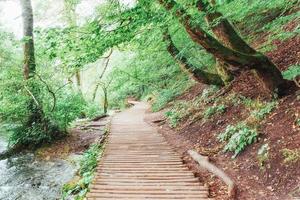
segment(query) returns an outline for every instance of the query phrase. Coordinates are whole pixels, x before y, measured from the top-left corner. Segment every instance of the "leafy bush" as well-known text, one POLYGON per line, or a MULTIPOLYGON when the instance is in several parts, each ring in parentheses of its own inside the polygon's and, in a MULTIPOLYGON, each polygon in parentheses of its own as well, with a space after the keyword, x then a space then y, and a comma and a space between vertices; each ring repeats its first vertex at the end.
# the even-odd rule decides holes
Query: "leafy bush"
POLYGON ((48 143, 52 142, 55 139, 61 136, 61 133, 58 127, 48 121, 46 126, 43 125, 42 123, 35 123, 30 126, 28 126, 25 124, 20 125, 15 127, 9 130, 13 133, 9 136, 9 146, 12 147, 16 145, 21 145, 33 147, 40 146, 41 144, 48 143), (47 127, 48 130, 44 130, 46 129, 44 128, 47 127))
POLYGON ((58 97, 57 102, 55 109, 51 112, 51 108, 48 107, 46 114, 49 115, 50 119, 53 121, 59 126, 60 130, 62 130, 66 131, 66 130, 71 122, 75 120, 76 118, 80 118, 85 117, 85 113, 84 112, 87 106, 88 106, 86 102, 83 98, 81 94, 78 93, 66 92, 64 94, 60 94, 58 97))
POLYGON ((226 141, 227 143, 224 148, 224 152, 231 151, 229 152, 234 152, 233 159, 249 145, 256 141, 258 136, 257 131, 248 127, 244 124, 239 124, 235 126, 230 125, 228 126, 227 127, 223 133, 220 133, 218 137, 220 141, 226 141))
POLYGON ((175 128, 181 120, 189 114, 189 102, 179 101, 177 101, 172 107, 170 110, 165 113, 165 115, 168 119, 169 123, 172 128, 175 128))
POLYGON ((285 79, 292 80, 297 77, 300 76, 300 65, 293 65, 291 66, 286 70, 283 72, 283 76, 285 79))
POLYGON ((190 87, 191 86, 184 81, 182 82, 181 82, 171 88, 161 90, 156 96, 156 98, 153 104, 152 105, 152 111, 156 112, 160 110, 165 107, 167 103, 168 103, 176 97, 183 93, 184 91, 190 87))
POLYGON ((267 114, 268 114, 277 106, 277 102, 269 102, 271 103, 267 103, 262 106, 261 107, 260 109, 256 110, 255 110, 250 114, 254 117, 259 120, 261 120, 265 118, 267 114))
POLYGON ((212 106, 208 108, 204 111, 204 118, 207 119, 208 119, 214 115, 218 113, 221 114, 219 113, 224 113, 226 109, 226 106, 224 105, 215 105, 213 106, 212 106))
POLYGON ((80 169, 79 174, 83 176, 86 173, 93 172, 97 165, 98 157, 100 153, 102 150, 100 145, 98 144, 93 144, 95 145, 91 145, 91 147, 84 153, 82 161, 80 163, 80 169))
POLYGON ((84 109, 84 111, 83 111, 86 117, 90 119, 96 118, 95 117, 100 115, 104 113, 103 112, 100 108, 100 106, 95 103, 91 102, 88 102, 84 109))

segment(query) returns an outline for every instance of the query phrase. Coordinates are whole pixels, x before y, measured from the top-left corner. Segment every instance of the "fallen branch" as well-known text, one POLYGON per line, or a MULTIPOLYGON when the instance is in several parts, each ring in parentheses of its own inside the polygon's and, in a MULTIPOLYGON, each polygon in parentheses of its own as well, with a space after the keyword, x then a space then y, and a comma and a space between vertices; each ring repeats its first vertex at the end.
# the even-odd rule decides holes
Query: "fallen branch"
POLYGON ((213 164, 209 162, 208 157, 205 157, 192 150, 189 150, 188 152, 189 154, 199 165, 207 170, 217 176, 223 181, 225 182, 228 187, 228 196, 232 198, 233 199, 235 198, 236 190, 234 182, 226 175, 224 171, 220 169, 213 164))
POLYGON ((92 119, 91 121, 97 121, 108 116, 107 114, 103 114, 98 116, 97 116, 92 119))

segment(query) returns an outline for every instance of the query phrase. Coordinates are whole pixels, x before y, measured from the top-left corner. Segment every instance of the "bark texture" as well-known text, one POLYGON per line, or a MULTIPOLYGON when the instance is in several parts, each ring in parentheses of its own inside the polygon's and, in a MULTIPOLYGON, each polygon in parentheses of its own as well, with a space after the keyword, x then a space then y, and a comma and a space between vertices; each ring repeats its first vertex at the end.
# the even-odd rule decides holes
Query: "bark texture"
POLYGON ((35 72, 36 67, 35 60, 34 48, 33 29, 33 14, 32 10, 31 1, 29 0, 20 0, 22 9, 23 26, 24 42, 24 62, 23 71, 24 77, 26 80, 33 77, 35 72))
MULTIPOLYGON (((202 1, 203 0, 198 0, 197 5, 198 11, 206 13, 205 19, 208 24, 211 28, 211 29, 218 40, 224 44, 225 46, 237 51, 248 54, 256 54, 256 50, 249 46, 245 41, 238 33, 235 29, 233 25, 219 12, 215 10, 213 10, 209 4, 202 1)), ((215 1, 211 0, 211 4, 215 6, 215 1)))
POLYGON ((171 35, 166 31, 164 34, 164 40, 167 44, 167 49, 170 54, 177 62, 183 71, 188 74, 191 78, 198 82, 209 85, 216 85, 223 86, 224 82, 222 80, 219 75, 207 72, 195 67, 190 63, 189 63, 187 58, 182 55, 180 55, 180 51, 178 49, 175 45, 171 38, 171 35))

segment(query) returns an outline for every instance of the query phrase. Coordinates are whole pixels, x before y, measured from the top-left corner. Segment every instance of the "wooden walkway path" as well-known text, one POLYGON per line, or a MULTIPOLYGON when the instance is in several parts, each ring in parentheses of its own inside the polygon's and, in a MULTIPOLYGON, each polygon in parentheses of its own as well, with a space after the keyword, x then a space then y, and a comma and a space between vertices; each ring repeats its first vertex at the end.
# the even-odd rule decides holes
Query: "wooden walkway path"
POLYGON ((87 195, 87 200, 130 200, 139 200, 146 199, 161 200, 172 199, 207 200, 208 193, 208 189, 199 183, 199 181, 188 169, 182 162, 179 155, 177 155, 165 141, 163 137, 152 127, 143 121, 144 116, 147 105, 143 103, 137 103, 134 107, 116 115, 112 120, 111 131, 104 155, 99 164, 95 178, 90 191, 87 195))

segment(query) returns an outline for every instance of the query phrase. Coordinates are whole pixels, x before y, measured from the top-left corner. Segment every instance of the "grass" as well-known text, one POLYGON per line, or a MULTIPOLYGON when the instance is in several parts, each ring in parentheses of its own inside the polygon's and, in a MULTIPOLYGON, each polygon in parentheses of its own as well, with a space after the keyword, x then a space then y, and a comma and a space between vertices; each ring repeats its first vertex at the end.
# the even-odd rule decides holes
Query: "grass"
MULTIPOLYGON (((80 162, 80 167, 78 173, 79 179, 75 179, 65 184, 64 185, 62 189, 62 195, 61 200, 73 199, 76 200, 83 200, 89 190, 89 186, 92 181, 94 177, 94 174, 96 170, 97 164, 102 155, 104 148, 104 147, 103 143, 100 144, 96 143, 90 146, 84 153, 82 158, 80 162)), ((109 131, 108 127, 106 127, 103 137, 106 137, 109 131)))
POLYGON ((204 119, 208 119, 215 115, 216 114, 220 114, 225 112, 226 108, 226 106, 222 104, 223 105, 214 105, 209 107, 205 110, 203 115, 204 117, 204 119))
POLYGON ((90 146, 90 147, 84 154, 82 159, 80 162, 80 166, 79 173, 80 179, 78 180, 72 181, 64 185, 62 191, 62 200, 70 199, 71 198, 77 200, 83 200, 85 196, 89 189, 89 186, 92 181, 94 177, 94 173, 96 169, 99 157, 100 157, 103 151, 103 147, 99 144, 94 144, 90 146))

